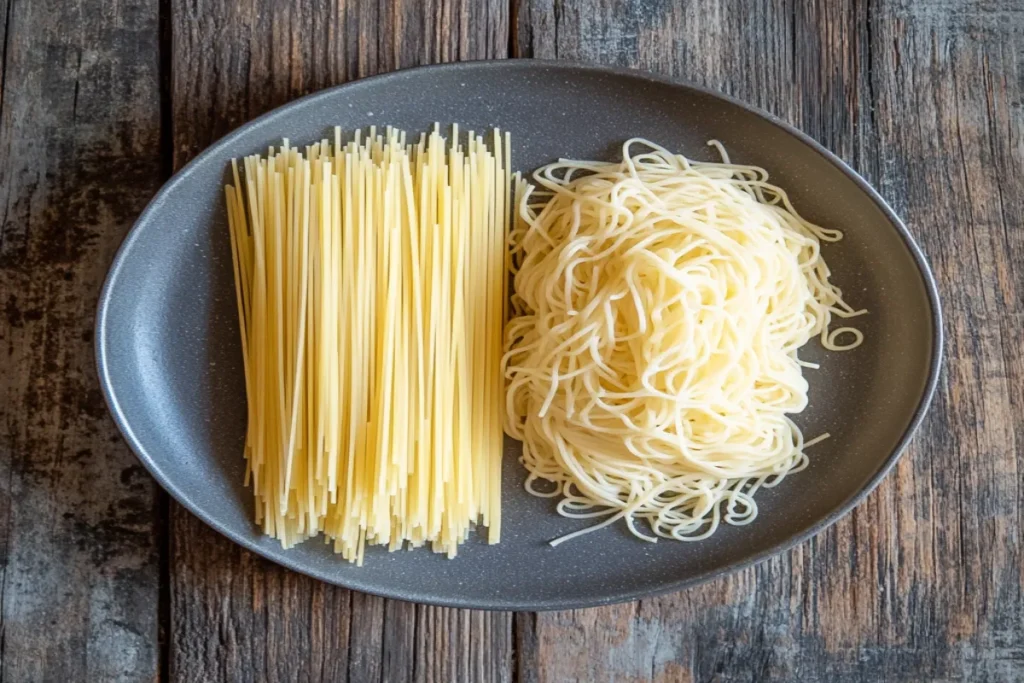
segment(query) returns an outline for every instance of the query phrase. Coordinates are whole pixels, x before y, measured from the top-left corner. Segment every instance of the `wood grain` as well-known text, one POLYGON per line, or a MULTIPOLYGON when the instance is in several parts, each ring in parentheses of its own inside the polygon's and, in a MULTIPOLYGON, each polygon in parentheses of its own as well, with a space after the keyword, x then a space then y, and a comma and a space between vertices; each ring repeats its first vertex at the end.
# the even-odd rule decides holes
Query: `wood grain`
POLYGON ((0 0, 0 299, 0 507, 0 620, 0 679, 10 681, 130 681, 156 678, 158 667, 157 613, 159 570, 155 485, 122 442, 108 414, 96 380, 92 343, 93 316, 102 279, 123 236, 161 181, 157 6, 156 1, 54 0, 0 0))
MULTIPOLYGON (((228 542, 176 505, 171 513, 171 638, 168 656, 172 681, 511 681, 512 672, 512 618, 510 614, 469 612, 412 605, 334 588, 272 565, 228 542)), ((254 116, 305 93, 362 76, 420 63, 506 56, 508 45, 508 5, 502 0, 307 3, 303 2, 175 0, 171 3, 173 57, 172 110, 175 167, 180 166, 215 139, 254 116)))
POLYGON ((1024 14, 1015 0, 707 0, 405 0, 395 3, 168 0, 171 53, 161 69, 157 0, 0 0, 0 366, 0 680, 150 680, 158 677, 159 511, 153 484, 127 451, 105 412, 92 364, 91 331, 95 299, 114 250, 171 163, 178 167, 223 133, 274 106, 327 85, 417 63, 518 54, 637 66, 712 86, 763 107, 809 132, 867 176, 907 221, 936 268, 946 314, 947 368, 930 417, 895 472, 852 515, 818 537, 760 566, 683 593, 616 607, 548 614, 481 613, 416 606, 337 589, 284 570, 239 549, 175 506, 170 517, 170 637, 166 653, 171 680, 188 681, 828 681, 1024 681, 1024 519, 1024 360, 1020 351, 1024 304, 1024 14), (169 76, 169 147, 161 160, 161 75, 169 76))
POLYGON ((1024 573, 1021 550, 1024 377, 1019 338, 1024 326, 1024 187, 1020 182, 1024 145, 1024 14, 1016 2, 907 2, 809 1, 676 3, 603 0, 525 0, 518 5, 516 46, 520 54, 622 64, 674 75, 735 94, 804 129, 866 175, 903 216, 933 262, 947 317, 947 368, 931 414, 894 473, 854 513, 823 534, 758 567, 679 594, 617 607, 531 616, 517 620, 518 669, 528 681, 933 681, 1012 681, 1024 679, 1024 573))

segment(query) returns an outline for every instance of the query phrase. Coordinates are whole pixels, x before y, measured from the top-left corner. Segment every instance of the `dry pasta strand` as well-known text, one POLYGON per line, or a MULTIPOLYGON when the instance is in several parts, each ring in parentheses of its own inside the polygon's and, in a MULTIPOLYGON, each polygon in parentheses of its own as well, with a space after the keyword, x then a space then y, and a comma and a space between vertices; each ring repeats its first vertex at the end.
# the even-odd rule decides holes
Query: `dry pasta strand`
POLYGON ((485 135, 443 135, 438 125, 415 143, 398 129, 359 131, 344 144, 341 132, 299 150, 284 139, 282 146, 232 164, 232 182, 225 190, 248 404, 248 428, 245 441, 246 481, 253 486, 257 523, 286 548, 321 533, 345 559, 362 565, 366 545, 386 545, 390 550, 428 545, 452 558, 475 525, 487 525, 489 543, 499 541, 503 397, 500 371, 505 278, 505 241, 509 228, 510 142, 495 129, 490 143, 485 135))

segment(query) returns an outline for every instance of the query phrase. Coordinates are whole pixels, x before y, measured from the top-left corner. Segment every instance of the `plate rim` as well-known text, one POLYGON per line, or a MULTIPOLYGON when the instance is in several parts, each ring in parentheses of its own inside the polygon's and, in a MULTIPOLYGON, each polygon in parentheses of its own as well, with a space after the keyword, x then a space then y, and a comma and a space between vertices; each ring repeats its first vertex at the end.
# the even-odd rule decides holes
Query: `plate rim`
POLYGON ((124 237, 112 261, 98 299, 94 329, 96 368, 101 389, 111 417, 135 456, 166 492, 204 523, 243 548, 291 570, 333 585, 382 597, 444 607, 509 611, 544 611, 585 608, 619 603, 677 592, 741 570, 785 552, 829 528, 867 498, 895 466, 929 410, 940 380, 945 340, 939 290, 927 258, 905 224, 885 200, 858 172, 812 137, 769 112, 727 94, 680 79, 631 68, 607 66, 577 61, 517 58, 493 60, 473 60, 411 67, 367 77, 324 89, 296 98, 244 123, 209 145, 169 178, 155 194, 124 237), (769 122, 809 147, 848 178, 877 206, 905 244, 915 264, 928 298, 931 323, 931 353, 927 379, 911 418, 897 444, 866 483, 807 529, 747 558, 710 569, 686 578, 667 581, 654 588, 614 590, 588 599, 506 600, 499 595, 487 600, 463 599, 457 596, 427 595, 364 585, 359 580, 342 579, 307 566, 285 550, 260 546, 251 538, 238 533, 194 504, 188 492, 177 487, 136 435, 124 415, 109 373, 112 362, 108 356, 107 323, 113 291, 128 254, 152 215, 161 209, 172 189, 192 173, 193 169, 253 128, 287 114, 294 107, 330 97, 339 91, 369 87, 417 72, 440 73, 474 70, 539 69, 635 78, 661 87, 680 88, 721 100, 769 122))

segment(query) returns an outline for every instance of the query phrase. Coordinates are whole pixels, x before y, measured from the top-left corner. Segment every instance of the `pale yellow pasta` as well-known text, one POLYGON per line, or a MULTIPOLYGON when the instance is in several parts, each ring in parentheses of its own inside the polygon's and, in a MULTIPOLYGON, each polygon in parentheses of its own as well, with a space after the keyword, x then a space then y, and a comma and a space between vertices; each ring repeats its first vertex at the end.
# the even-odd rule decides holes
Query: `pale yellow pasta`
POLYGON ((697 163, 643 139, 632 139, 623 145, 621 163, 562 160, 536 171, 533 184, 517 182, 518 216, 509 239, 514 288, 505 338, 506 431, 522 442, 528 489, 537 495, 560 497, 557 510, 566 517, 603 519, 598 524, 555 540, 555 544, 622 519, 641 538, 701 539, 713 534, 721 521, 743 525, 756 517, 755 491, 807 466, 807 442, 790 416, 806 408, 808 386, 797 351, 814 336, 833 351, 855 347, 864 337, 853 328, 829 329, 831 318, 860 315, 844 302, 821 255, 821 242, 837 242, 843 235, 804 221, 762 168, 732 164, 719 144, 722 163, 697 163), (849 332, 850 343, 836 344, 839 332, 849 332))
POLYGON ((225 187, 247 394, 246 477, 254 489, 257 522, 286 547, 321 533, 345 559, 362 564, 366 544, 387 545, 391 550, 428 544, 451 557, 476 523, 488 526, 488 542, 499 542, 502 439, 501 335, 503 316, 505 238, 508 231, 509 142, 495 130, 491 141, 472 132, 461 140, 456 126, 447 139, 437 128, 413 142, 396 129, 360 135, 343 145, 341 131, 300 151, 288 143, 233 165, 233 184, 225 187))

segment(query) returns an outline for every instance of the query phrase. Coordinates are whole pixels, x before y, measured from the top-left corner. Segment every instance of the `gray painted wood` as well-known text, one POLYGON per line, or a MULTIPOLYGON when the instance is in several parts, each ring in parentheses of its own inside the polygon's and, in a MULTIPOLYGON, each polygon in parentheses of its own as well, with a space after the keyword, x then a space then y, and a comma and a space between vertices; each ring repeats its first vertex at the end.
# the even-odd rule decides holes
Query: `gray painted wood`
POLYGON ((0 0, 0 284, 0 488, 0 679, 8 681, 130 681, 155 679, 158 671, 159 518, 154 484, 125 446, 106 411, 95 374, 92 344, 94 307, 105 272, 123 236, 161 181, 157 3, 149 0, 115 1, 0 0))

